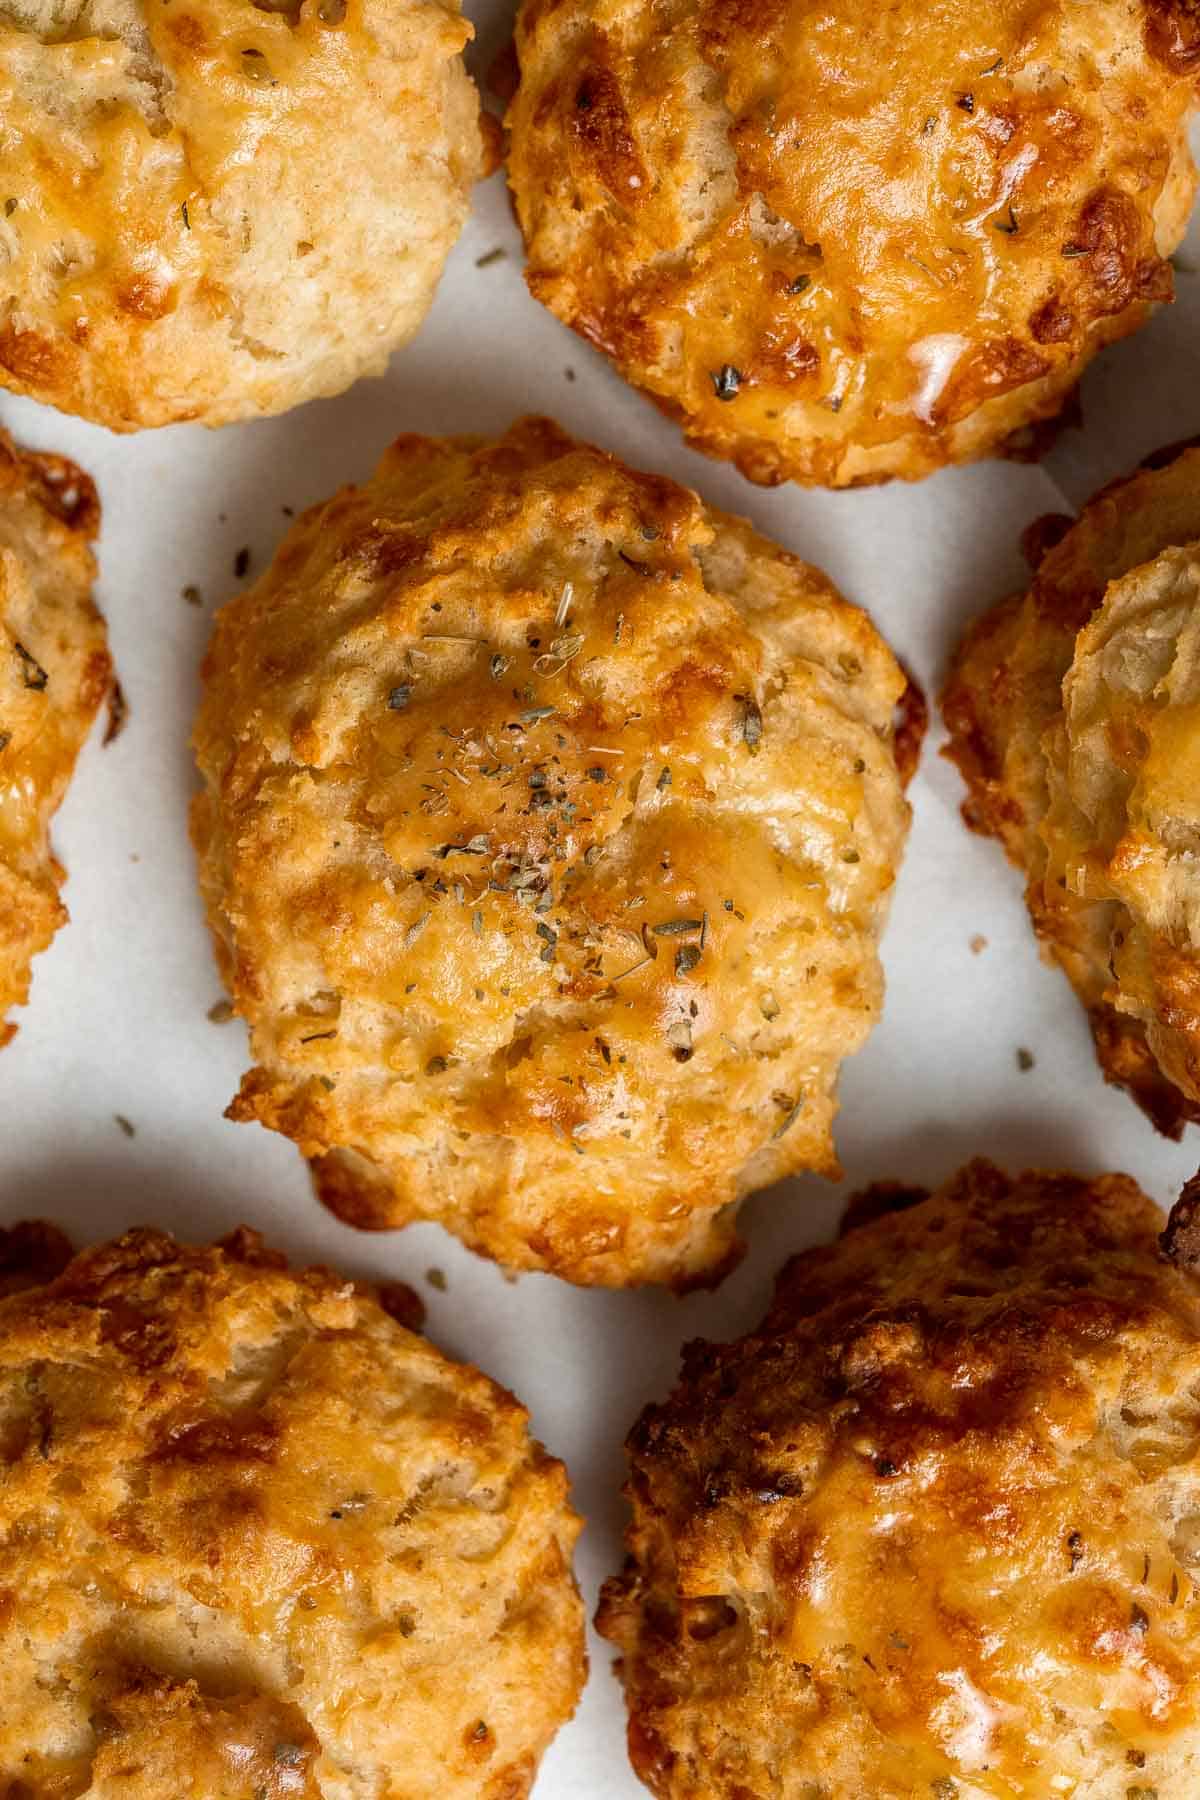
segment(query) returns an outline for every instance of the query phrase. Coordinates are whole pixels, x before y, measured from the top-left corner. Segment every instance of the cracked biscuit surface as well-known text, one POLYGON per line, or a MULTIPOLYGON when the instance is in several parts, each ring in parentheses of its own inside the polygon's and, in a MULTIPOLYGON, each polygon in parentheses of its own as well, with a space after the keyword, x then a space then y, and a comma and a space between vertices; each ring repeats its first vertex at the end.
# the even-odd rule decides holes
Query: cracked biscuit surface
POLYGON ((77 756, 113 680, 104 625, 91 597, 97 568, 91 547, 99 522, 99 507, 92 481, 64 458, 22 451, 0 430, 0 1047, 9 1041, 17 1029, 4 1015, 28 999, 32 958, 47 947, 68 913, 58 894, 65 874, 50 848, 49 824, 64 796, 77 756))
POLYGON ((875 8, 856 0, 635 0, 524 0, 516 31, 521 81, 510 111, 510 170, 534 294, 679 421, 693 447, 733 461, 750 479, 843 485, 911 477, 994 451, 1023 428, 1056 415, 1094 351, 1134 329, 1173 290, 1168 258, 1183 235, 1196 182, 1185 136, 1200 71, 1200 19, 1193 0, 910 0, 875 8))
MULTIPOLYGON (((659 1800, 1049 1800, 1138 1800, 1194 1793, 1200 1773, 1200 1288, 1158 1252, 1159 1213, 1127 1176, 1017 1175, 974 1161, 931 1197, 888 1189, 881 1203, 907 1205, 787 1264, 763 1325, 736 1343, 690 1345, 675 1393, 643 1414, 630 1439, 632 1521, 626 1572, 606 1585, 598 1623, 622 1654, 633 1766, 659 1800)), ((1192 1226, 1165 1236, 1166 1254, 1195 1269, 1192 1226)))
POLYGON ((425 315, 447 253, 460 231, 482 156, 477 97, 460 57, 471 32, 453 0, 70 0, 0 0, 0 384, 122 431, 191 418, 211 425, 283 410, 381 371, 390 352, 413 335, 425 315))
POLYGON ((0 1793, 13 1800, 522 1800, 545 1746, 573 1710, 584 1677, 582 1610, 569 1565, 577 1531, 562 1467, 529 1438, 524 1408, 475 1369, 453 1363, 388 1315, 372 1292, 319 1268, 293 1272, 246 1230, 209 1249, 183 1248, 161 1232, 133 1231, 66 1264, 55 1235, 20 1227, 0 1236, 0 1579, 0 1793))
POLYGON ((1099 494, 1040 562, 1029 591, 982 616, 962 644, 943 699, 952 756, 968 783, 964 814, 973 828, 996 836, 1027 879, 1026 901, 1043 949, 1065 970, 1088 1012, 1100 1062, 1109 1080, 1126 1088, 1160 1130, 1178 1138, 1186 1122, 1200 1118, 1200 886, 1196 872, 1200 816, 1200 448, 1167 455, 1099 494))
POLYGON ((217 617, 195 739, 204 786, 192 822, 216 951, 255 1056, 231 1113, 287 1132, 314 1163, 320 1193, 345 1219, 376 1228, 433 1217, 500 1262, 602 1284, 714 1280, 737 1252, 733 1206, 744 1193, 799 1169, 836 1170, 830 1133, 839 1063, 865 1040, 883 999, 877 943, 908 824, 893 718, 906 679, 864 613, 844 602, 821 574, 667 479, 635 471, 533 419, 498 440, 400 438, 368 485, 346 490, 300 519, 264 578, 217 617))

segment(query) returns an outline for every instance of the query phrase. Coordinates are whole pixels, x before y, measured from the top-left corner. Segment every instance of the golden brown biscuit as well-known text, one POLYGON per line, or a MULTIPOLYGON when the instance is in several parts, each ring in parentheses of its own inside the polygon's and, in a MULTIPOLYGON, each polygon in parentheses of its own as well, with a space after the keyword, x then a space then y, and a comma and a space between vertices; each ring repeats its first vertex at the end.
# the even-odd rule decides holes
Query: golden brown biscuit
POLYGON ((734 461, 750 479, 848 486, 898 476, 910 479, 994 451, 1020 429, 1055 415, 1094 351, 1139 326, 1152 303, 1172 297, 1168 257, 1182 237, 1196 181, 1184 134, 1200 65, 1197 0, 899 0, 882 8, 854 0, 619 0, 524 0, 516 33, 522 80, 511 110, 510 174, 528 250, 530 290, 680 422, 694 447, 734 461))
POLYGON ((382 371, 389 353, 412 336, 423 319, 483 161, 477 97, 460 57, 471 31, 453 0, 35 0, 4 0, 0 25, 0 384, 123 431, 192 418, 211 425, 283 410, 382 371))
POLYGON ((65 874, 50 848, 49 823, 64 796, 77 757, 97 711, 113 683, 104 625, 90 595, 96 572, 91 544, 98 530, 99 506, 91 479, 63 458, 19 451, 0 430, 0 1047, 13 1037, 17 1026, 3 1022, 8 1009, 28 999, 32 956, 45 949, 68 914, 58 894, 65 874))
POLYGON ((475 1369, 455 1364, 389 1318, 371 1292, 320 1268, 293 1273, 245 1230, 210 1249, 187 1249, 160 1232, 137 1231, 80 1256, 50 1285, 0 1299, 0 1792, 9 1800, 284 1800, 522 1800, 550 1738, 572 1712, 584 1677, 582 1613, 569 1562, 580 1524, 568 1505, 565 1471, 528 1437, 525 1409, 475 1369))
POLYGON ((690 1345, 674 1395, 645 1413, 630 1438, 632 1517, 626 1573, 606 1586, 599 1625, 622 1652, 633 1766, 661 1800, 1082 1800, 1184 1800, 1200 1773, 1200 1290, 1157 1254, 1158 1212, 1128 1177, 1027 1173, 1011 1179, 983 1161, 970 1164, 933 1197, 790 1262, 762 1327, 732 1345, 690 1345))
POLYGON ((1126 1088, 1160 1130, 1175 1138, 1200 1110, 1200 890, 1195 867, 1200 817, 1200 450, 1193 447, 1106 488, 1040 562, 1030 591, 984 614, 963 643, 943 699, 951 755, 969 784, 964 814, 972 828, 997 836, 1027 879, 1026 901, 1045 952, 1065 969, 1089 1013, 1099 1059, 1108 1079, 1126 1088))
POLYGON ((205 789, 193 811, 202 881, 222 972, 250 1029, 254 1063, 229 1114, 287 1132, 314 1161, 320 1194, 343 1218, 375 1229, 432 1217, 499 1262, 603 1284, 716 1280, 738 1252, 732 1211, 742 1194, 803 1167, 836 1173, 830 1130, 838 1065, 864 1041, 882 1002, 877 942, 907 827, 892 728, 905 677, 864 614, 844 602, 822 575, 667 479, 632 471, 542 420, 524 420, 500 440, 400 438, 367 486, 348 489, 299 520, 264 578, 218 616, 195 739, 205 789))

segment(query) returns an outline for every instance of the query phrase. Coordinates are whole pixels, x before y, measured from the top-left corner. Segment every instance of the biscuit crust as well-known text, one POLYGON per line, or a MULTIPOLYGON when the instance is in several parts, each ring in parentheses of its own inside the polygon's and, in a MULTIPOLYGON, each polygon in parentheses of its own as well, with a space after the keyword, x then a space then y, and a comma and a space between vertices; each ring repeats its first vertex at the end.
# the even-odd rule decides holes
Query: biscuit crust
POLYGON ((48 826, 63 798, 79 752, 113 680, 105 629, 91 596, 97 568, 91 547, 99 526, 99 506, 91 479, 64 458, 21 451, 0 431, 0 1047, 10 1041, 17 1028, 4 1020, 9 1009, 28 1000, 32 957, 47 947, 68 914, 59 892, 66 874, 52 853, 48 826))
POLYGON ((1197 632, 1200 628, 1200 448, 1187 448, 1102 491, 1040 562, 1029 592, 985 613, 961 646, 942 701, 952 757, 968 784, 964 815, 973 829, 996 836, 1027 879, 1026 900, 1044 952, 1064 969, 1088 1012, 1101 1064, 1109 1080, 1126 1088, 1159 1129, 1177 1139, 1186 1123, 1200 1117, 1200 891, 1192 864, 1200 824, 1197 632))
POLYGON ((371 1292, 322 1269, 293 1273, 246 1230, 209 1249, 185 1249, 160 1232, 136 1231, 78 1257, 51 1284, 0 1298, 0 1793, 30 1800, 174 1800, 522 1800, 545 1746, 573 1709, 585 1675, 581 1607, 569 1565, 580 1523, 568 1506, 565 1471, 529 1438, 525 1409, 475 1369, 453 1363, 387 1315, 371 1292))
POLYGON ((471 31, 453 0, 179 0, 1 0, 0 13, 0 384, 121 431, 192 419, 212 425, 286 409, 382 371, 390 352, 413 335, 425 315, 448 251, 459 234, 483 156, 477 96, 461 61, 471 31))
POLYGON ((680 1384, 665 1404, 649 1408, 631 1436, 629 1565, 605 1590, 598 1625, 622 1652, 632 1763, 661 1800, 915 1800, 994 1800, 995 1795, 1112 1800, 1192 1793, 1200 1770, 1200 1628, 1196 1603, 1200 1566, 1200 1291, 1157 1253, 1158 1212, 1130 1179, 1030 1172, 1013 1178, 976 1161, 924 1202, 864 1225, 786 1266, 764 1324, 735 1344, 688 1346, 680 1384))
POLYGON ((375 1229, 433 1217, 501 1263, 603 1284, 715 1280, 738 1253, 732 1210, 742 1194, 802 1168, 837 1171, 830 1133, 839 1063, 865 1040, 883 998, 877 943, 909 820, 896 762, 894 716, 906 679, 869 621, 818 572, 664 478, 635 472, 540 420, 525 420, 497 442, 400 438, 367 486, 346 490, 299 521, 261 582, 218 615, 194 741, 204 785, 192 822, 218 958, 256 1057, 230 1113, 287 1132, 314 1161, 321 1196, 349 1221, 375 1229))
POLYGON ((530 290, 679 422, 691 444, 764 484, 792 480, 838 487, 906 477, 990 453, 1058 412, 1092 354, 1142 323, 1151 305, 1172 298, 1169 256, 1183 235, 1196 183, 1185 134, 1200 64, 1200 29, 1191 0, 904 0, 880 9, 855 0, 616 0, 524 0, 516 33, 522 81, 509 111, 511 180, 528 252, 530 290))

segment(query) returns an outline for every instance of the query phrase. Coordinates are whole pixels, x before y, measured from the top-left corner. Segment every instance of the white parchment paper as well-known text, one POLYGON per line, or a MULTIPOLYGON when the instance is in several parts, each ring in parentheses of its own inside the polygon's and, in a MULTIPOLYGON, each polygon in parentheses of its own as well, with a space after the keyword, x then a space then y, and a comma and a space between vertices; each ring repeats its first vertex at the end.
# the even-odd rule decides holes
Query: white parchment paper
MULTIPOLYGON (((757 1319, 784 1256, 831 1233, 848 1189, 880 1176, 935 1181, 978 1152, 1008 1163, 1127 1169, 1164 1205, 1200 1161, 1200 1132, 1173 1147, 1098 1075, 1083 1015, 1061 976, 1040 964, 1014 875, 993 843, 971 838, 959 820, 960 780, 941 757, 936 722, 913 791, 915 824, 885 944, 889 994, 883 1023, 844 1075, 838 1137, 846 1184, 800 1180, 753 1199, 742 1213, 751 1253, 718 1294, 677 1301, 660 1293, 588 1294, 536 1275, 510 1282, 432 1225, 385 1236, 356 1235, 317 1207, 298 1153, 280 1137, 221 1118, 247 1060, 242 1024, 213 1025, 205 1015, 221 994, 202 921, 185 821, 192 779, 187 740, 212 609, 235 590, 234 557, 248 547, 251 579, 267 562, 295 510, 362 476, 398 431, 502 430, 521 411, 541 410, 634 463, 674 474, 827 570, 847 595, 863 604, 932 694, 962 626, 984 605, 1024 582, 1017 536, 1038 513, 1069 508, 1152 449, 1200 431, 1200 228, 1180 255, 1179 302, 1093 368, 1082 393, 1085 430, 1068 432, 1042 468, 995 463, 862 493, 766 492, 682 448, 676 430, 528 297, 502 175, 483 185, 426 327, 382 380, 276 420, 211 433, 185 426, 124 440, 24 402, 0 398, 0 421, 26 443, 76 457, 98 480, 104 507, 100 595, 131 713, 123 736, 106 750, 93 735, 56 828, 72 921, 36 966, 32 1002, 0 1064, 0 1220, 50 1216, 87 1242, 135 1223, 158 1223, 200 1240, 248 1220, 293 1255, 414 1284, 428 1302, 430 1336, 511 1386, 531 1406, 537 1433, 567 1462, 587 1525, 578 1566, 589 1604, 621 1557, 623 1437, 643 1404, 669 1388, 685 1338, 734 1336, 757 1319), (1034 1070, 1019 1070, 1017 1049, 1033 1053, 1034 1070)), ((631 1800, 642 1791, 624 1761, 624 1715, 607 1648, 597 1641, 584 1705, 545 1760, 538 1800, 631 1800)), ((481 74, 510 26, 508 6, 480 4, 474 66, 481 74)))

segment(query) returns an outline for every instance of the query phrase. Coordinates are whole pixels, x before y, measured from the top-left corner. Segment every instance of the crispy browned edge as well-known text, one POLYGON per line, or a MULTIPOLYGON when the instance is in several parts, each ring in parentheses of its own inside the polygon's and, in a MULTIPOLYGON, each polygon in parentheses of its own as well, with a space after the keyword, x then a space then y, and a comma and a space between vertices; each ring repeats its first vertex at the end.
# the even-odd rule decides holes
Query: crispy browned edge
MULTIPOLYGON (((23 449, 0 425, 0 495, 7 487, 28 493, 45 512, 90 544, 99 536, 101 511, 97 489, 89 474, 69 459, 53 453, 23 449)), ((100 700, 107 696, 110 713, 104 744, 111 742, 123 725, 127 707, 114 673, 111 655, 107 648, 94 670, 94 679, 101 684, 100 700)), ((11 1043, 19 1028, 17 1022, 0 1019, 0 1049, 11 1043)))
MULTIPOLYGON (((1004 747, 982 714, 974 691, 960 677, 961 670, 991 638, 1001 638, 1026 598, 1021 593, 999 602, 973 622, 956 648, 939 702, 948 737, 940 753, 957 766, 968 791, 960 810, 969 830, 999 840, 1013 864, 1024 872, 1022 863, 1011 840, 1026 824, 1018 802, 1004 789, 1004 747)), ((1107 1083, 1123 1088, 1160 1134, 1178 1142, 1187 1124, 1200 1123, 1200 1107, 1164 1075, 1147 1042, 1141 1022, 1104 1003, 1087 1011, 1099 1066, 1107 1083)), ((1077 522, 1063 514, 1048 514, 1035 519, 1021 536, 1022 549, 1035 577, 1044 558, 1077 522)), ((1148 455, 1135 472, 1165 468, 1185 451, 1200 446, 1200 435, 1174 443, 1148 455)), ((1089 508, 1125 487, 1134 476, 1122 476, 1103 486, 1088 503, 1089 508)), ((1081 616, 1062 621, 1074 630, 1081 629, 1092 609, 1089 605, 1081 616)), ((997 688, 1002 684, 1003 663, 997 656, 993 675, 997 688)), ((1037 931, 1035 906, 1029 905, 1037 931)), ((1200 10, 1200 0, 1188 1, 1200 10)))
MULTIPOLYGON (((49 1285, 63 1275, 76 1256, 75 1246, 65 1232, 47 1220, 20 1220, 9 1226, 0 1226, 0 1299, 23 1290, 49 1285)), ((359 1294, 375 1301, 391 1317, 409 1331, 420 1331, 425 1321, 425 1306, 418 1293, 401 1281, 353 1281, 352 1285, 359 1294)), ((259 1231, 241 1224, 212 1245, 232 1261, 252 1267, 285 1270, 290 1266, 288 1257, 268 1246, 259 1231)), ((167 1246, 187 1254, 188 1247, 158 1227, 144 1232, 135 1228, 91 1254, 94 1268, 97 1255, 141 1237, 155 1250, 154 1260, 161 1261, 167 1246)), ((317 1264, 317 1272, 334 1273, 317 1264)))

